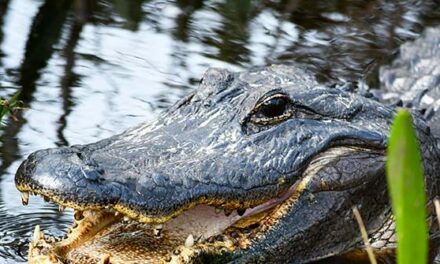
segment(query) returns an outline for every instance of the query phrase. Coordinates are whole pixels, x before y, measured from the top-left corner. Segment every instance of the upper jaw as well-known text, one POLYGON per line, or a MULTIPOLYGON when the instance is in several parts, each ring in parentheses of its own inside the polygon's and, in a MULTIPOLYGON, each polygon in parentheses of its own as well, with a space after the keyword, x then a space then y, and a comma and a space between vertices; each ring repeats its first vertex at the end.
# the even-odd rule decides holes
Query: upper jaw
POLYGON ((183 212, 198 205, 209 205, 230 212, 244 212, 247 208, 254 207, 275 196, 283 190, 283 186, 269 186, 260 192, 245 197, 245 190, 236 190, 219 186, 204 186, 203 195, 193 197, 189 196, 180 203, 172 204, 162 203, 163 199, 173 196, 173 192, 155 193, 154 191, 146 196, 142 196, 142 192, 134 190, 122 181, 107 182, 99 178, 104 174, 98 167, 94 168, 78 158, 78 152, 66 148, 61 151, 57 149, 50 149, 38 151, 32 154, 20 165, 15 178, 17 189, 23 193, 23 204, 28 204, 29 193, 39 195, 58 204, 62 207, 69 207, 80 211, 110 209, 143 223, 154 224, 164 223, 177 216, 183 212), (237 200, 224 198, 238 196, 237 200))
MULTIPOLYGON (((166 182, 171 188, 157 191, 154 187, 149 191, 134 179, 134 182, 125 182, 124 178, 131 178, 126 175, 117 179, 111 180, 105 178, 108 169, 104 169, 96 162, 82 154, 76 146, 72 148, 51 149, 38 151, 32 154, 20 166, 15 178, 17 189, 25 194, 23 202, 27 205, 28 193, 38 194, 64 207, 70 207, 79 211, 92 210, 111 209, 139 222, 151 224, 159 224, 167 222, 186 211, 198 205, 207 205, 231 212, 243 212, 247 209, 254 208, 271 200, 278 200, 289 192, 289 188, 300 179, 303 171, 307 166, 296 166, 302 169, 292 172, 287 175, 279 175, 281 180, 261 188, 245 189, 230 188, 225 186, 197 184, 188 191, 178 195, 188 195, 184 197, 176 197, 175 193, 177 189, 171 186, 172 182, 166 182)), ((353 138, 345 138, 333 140, 329 143, 324 143, 310 154, 310 158, 302 157, 303 161, 307 162, 328 149, 346 146, 356 146, 377 149, 383 148, 383 142, 379 134, 371 133, 368 139, 360 140, 353 138)), ((155 183, 155 176, 149 177, 144 176, 146 180, 155 183)))

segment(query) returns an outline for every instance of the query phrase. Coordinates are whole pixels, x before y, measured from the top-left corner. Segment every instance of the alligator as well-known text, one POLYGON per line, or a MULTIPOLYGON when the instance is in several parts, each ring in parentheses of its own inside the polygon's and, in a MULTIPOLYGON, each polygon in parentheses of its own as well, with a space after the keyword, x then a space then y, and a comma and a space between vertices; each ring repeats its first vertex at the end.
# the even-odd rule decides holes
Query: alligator
POLYGON ((403 45, 395 62, 380 69, 382 88, 374 93, 360 91, 347 84, 329 86, 317 82, 311 73, 296 65, 275 65, 238 72, 212 68, 205 73, 198 88, 166 111, 157 121, 141 124, 122 133, 95 143, 41 150, 33 153, 19 166, 15 180, 24 204, 28 204, 29 194, 38 195, 59 205, 62 211, 65 207, 74 208, 74 224, 63 238, 48 237, 37 227, 30 245, 29 263, 309 263, 319 261, 323 263, 368 263, 368 258, 352 210, 355 206, 360 211, 376 257, 380 263, 393 263, 396 245, 395 226, 386 188, 385 165, 387 138, 396 109, 403 106, 411 110, 423 158, 427 196, 428 220, 431 237, 431 256, 435 256, 438 235, 433 200, 439 193, 440 153, 438 143, 440 132, 437 110, 440 104, 440 29, 429 29, 420 39, 403 45))

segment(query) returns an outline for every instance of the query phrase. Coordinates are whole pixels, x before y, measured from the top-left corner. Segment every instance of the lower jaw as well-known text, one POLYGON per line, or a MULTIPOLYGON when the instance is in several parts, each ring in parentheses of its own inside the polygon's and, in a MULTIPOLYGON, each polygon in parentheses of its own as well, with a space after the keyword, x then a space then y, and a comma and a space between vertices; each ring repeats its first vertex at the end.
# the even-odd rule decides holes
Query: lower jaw
POLYGON ((124 263, 187 263, 194 259, 201 253, 213 255, 218 255, 228 251, 232 251, 249 247, 253 231, 257 230, 258 225, 255 221, 267 214, 256 215, 238 223, 216 231, 212 230, 202 236, 194 235, 185 235, 192 230, 186 230, 178 227, 179 221, 167 223, 159 235, 154 233, 154 226, 127 219, 108 210, 100 211, 87 211, 83 213, 83 219, 75 221, 73 227, 68 230, 68 235, 57 243, 53 237, 46 237, 40 230, 35 231, 34 238, 30 245, 29 258, 29 263, 124 263))

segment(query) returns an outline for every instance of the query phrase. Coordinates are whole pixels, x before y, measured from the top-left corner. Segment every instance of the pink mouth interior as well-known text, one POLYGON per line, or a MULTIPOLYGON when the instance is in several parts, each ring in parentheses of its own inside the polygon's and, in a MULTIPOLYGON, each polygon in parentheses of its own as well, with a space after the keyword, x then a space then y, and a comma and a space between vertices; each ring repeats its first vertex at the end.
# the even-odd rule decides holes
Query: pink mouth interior
POLYGON ((247 209, 244 214, 240 216, 235 210, 228 216, 221 210, 214 208, 216 207, 205 205, 198 205, 184 212, 175 218, 164 224, 163 228, 174 235, 181 237, 185 237, 192 235, 197 240, 202 241, 212 236, 220 234, 228 228, 242 219, 253 216, 268 210, 288 199, 296 189, 296 185, 293 185, 281 195, 255 207, 247 209))

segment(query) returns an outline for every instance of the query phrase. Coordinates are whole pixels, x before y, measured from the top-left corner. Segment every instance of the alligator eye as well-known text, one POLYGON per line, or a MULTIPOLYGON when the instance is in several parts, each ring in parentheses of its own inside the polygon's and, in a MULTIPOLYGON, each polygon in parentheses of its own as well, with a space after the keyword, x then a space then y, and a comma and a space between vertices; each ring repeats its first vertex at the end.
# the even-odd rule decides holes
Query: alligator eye
POLYGON ((266 117, 271 118, 278 116, 283 115, 285 111, 287 106, 287 102, 285 98, 273 98, 269 100, 264 102, 263 103, 260 107, 260 110, 266 117))
POLYGON ((286 95, 282 94, 277 94, 266 99, 255 107, 250 119, 251 122, 264 125, 267 124, 271 124, 278 123, 287 119, 291 116, 292 111, 291 110, 291 101, 286 95))

